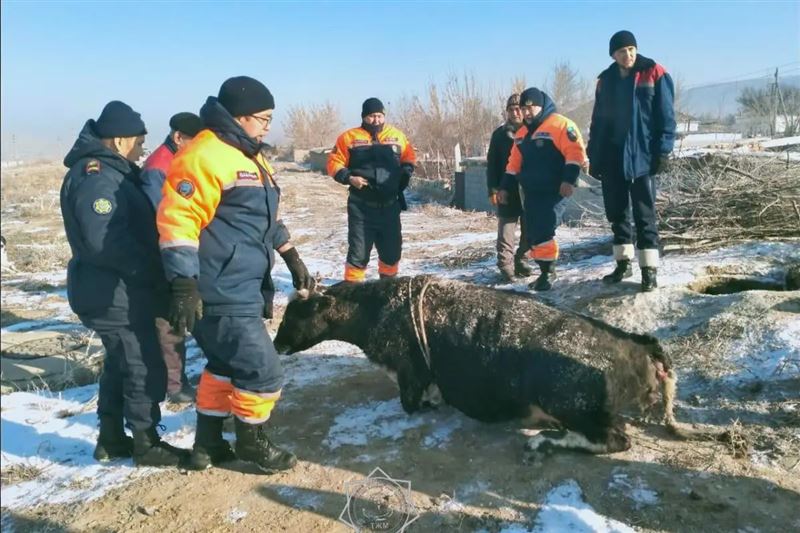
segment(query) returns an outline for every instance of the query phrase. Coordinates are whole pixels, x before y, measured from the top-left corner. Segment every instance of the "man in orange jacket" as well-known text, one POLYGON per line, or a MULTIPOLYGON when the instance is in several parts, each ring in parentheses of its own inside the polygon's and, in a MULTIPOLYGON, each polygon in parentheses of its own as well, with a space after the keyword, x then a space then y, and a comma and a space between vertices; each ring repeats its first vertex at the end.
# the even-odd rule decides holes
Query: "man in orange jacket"
POLYGON ((502 194, 498 193, 498 201, 506 203, 510 189, 520 186, 522 190, 523 205, 530 255, 540 267, 541 275, 528 286, 537 291, 549 290, 556 278, 555 265, 559 252, 555 235, 556 229, 560 224, 566 198, 573 194, 580 172, 586 161, 585 148, 578 128, 571 120, 557 113, 555 104, 549 96, 534 86, 521 93, 520 102, 525 125, 517 131, 502 184, 502 194))
POLYGON ((378 98, 368 98, 362 105, 362 125, 348 130, 339 136, 327 162, 327 173, 340 183, 349 186, 348 211, 348 249, 344 277, 346 281, 364 281, 373 244, 377 249, 379 261, 378 267, 380 278, 397 276, 402 248, 400 212, 406 208, 403 192, 408 185, 416 162, 414 151, 404 134, 398 129, 385 123, 385 108, 378 98))
POLYGON ((191 459, 193 467, 200 469, 236 458, 253 463, 267 474, 295 466, 296 456, 270 442, 265 426, 281 393, 283 372, 274 347, 262 321, 266 304, 264 297, 274 260, 273 249, 277 249, 287 264, 296 289, 313 289, 314 282, 294 247, 289 244, 289 234, 278 215, 279 189, 274 179, 274 171, 261 153, 262 140, 270 128, 275 99, 262 82, 242 76, 228 79, 221 86, 218 97, 209 97, 200 112, 206 128, 177 154, 170 166, 157 218, 164 269, 171 284, 170 323, 178 334, 198 323, 193 333, 209 362, 199 382, 197 401, 197 431, 191 459), (235 417, 236 438, 235 455, 222 436, 222 421, 232 413, 235 417))

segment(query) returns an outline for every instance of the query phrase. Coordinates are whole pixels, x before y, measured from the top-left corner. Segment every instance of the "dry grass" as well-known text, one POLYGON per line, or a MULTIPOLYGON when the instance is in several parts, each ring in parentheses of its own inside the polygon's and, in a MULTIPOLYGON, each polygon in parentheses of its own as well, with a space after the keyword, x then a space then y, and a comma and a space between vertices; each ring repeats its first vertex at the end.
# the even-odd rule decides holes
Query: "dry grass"
POLYGON ((0 474, 0 478, 2 481, 2 485, 6 486, 37 479, 44 473, 45 468, 26 461, 20 463, 16 463, 5 468, 3 468, 0 474))

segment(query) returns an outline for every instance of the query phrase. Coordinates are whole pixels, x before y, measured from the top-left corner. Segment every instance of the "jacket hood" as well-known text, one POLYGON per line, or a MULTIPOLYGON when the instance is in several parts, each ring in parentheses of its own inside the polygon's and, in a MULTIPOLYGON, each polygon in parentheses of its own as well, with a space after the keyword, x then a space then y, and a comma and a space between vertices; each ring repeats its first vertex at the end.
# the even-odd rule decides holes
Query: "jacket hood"
MULTIPOLYGON (((655 66, 656 65, 655 61, 645 56, 639 54, 636 59, 634 65, 631 70, 634 72, 638 72, 646 70, 655 66)), ((599 77, 605 77, 613 73, 615 68, 617 68, 616 62, 613 62, 608 68, 601 73, 599 77)))
POLYGON ((95 121, 91 119, 86 122, 77 139, 63 161, 65 166, 71 167, 77 163, 80 159, 87 158, 96 158, 122 172, 127 174, 135 165, 105 146, 95 132, 94 126, 95 121))
POLYGON ((222 140, 228 144, 238 149, 251 158, 255 157, 258 154, 262 144, 248 135, 241 126, 227 110, 221 105, 216 97, 209 96, 200 111, 200 116, 203 120, 206 128, 211 130, 222 140))
POLYGON ((543 100, 542 110, 537 117, 535 117, 531 123, 523 123, 527 126, 529 135, 533 133, 542 123, 550 115, 557 112, 557 108, 554 102, 547 93, 542 92, 543 100))

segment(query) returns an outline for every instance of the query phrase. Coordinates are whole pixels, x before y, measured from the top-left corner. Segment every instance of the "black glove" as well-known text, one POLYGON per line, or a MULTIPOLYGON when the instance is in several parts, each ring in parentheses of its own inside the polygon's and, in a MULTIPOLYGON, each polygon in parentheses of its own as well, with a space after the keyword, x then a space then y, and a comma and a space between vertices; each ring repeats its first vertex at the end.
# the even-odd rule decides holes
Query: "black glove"
POLYGON ((195 322, 202 317, 202 303, 197 284, 197 280, 193 278, 177 277, 171 283, 171 296, 168 316, 168 320, 174 332, 179 335, 184 335, 187 330, 191 332, 194 328, 195 322))
POLYGON ((315 284, 315 280, 309 273, 304 263, 300 258, 296 248, 292 247, 286 251, 280 253, 288 268, 292 276, 292 281, 294 288, 298 290, 302 289, 313 290, 315 284))
POLYGON ((401 166, 401 170, 399 186, 399 190, 402 192, 408 187, 409 183, 414 171, 414 166, 409 163, 402 163, 401 166))
POLYGON ((651 175, 653 175, 666 171, 668 165, 669 159, 668 155, 662 153, 661 155, 654 157, 651 163, 651 175))
POLYGON ((275 290, 273 281, 270 275, 267 275, 262 282, 261 293, 264 300, 264 305, 262 314, 265 319, 273 319, 273 303, 275 290))

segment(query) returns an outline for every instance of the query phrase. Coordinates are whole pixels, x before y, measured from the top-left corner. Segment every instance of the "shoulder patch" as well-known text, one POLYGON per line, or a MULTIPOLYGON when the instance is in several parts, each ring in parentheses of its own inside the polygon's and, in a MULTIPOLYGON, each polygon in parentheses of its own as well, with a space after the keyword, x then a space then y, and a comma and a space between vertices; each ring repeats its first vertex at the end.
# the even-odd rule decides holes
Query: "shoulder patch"
POLYGON ((100 162, 96 158, 88 161, 85 167, 85 173, 89 175, 97 174, 100 172, 101 168, 100 162))
POLYGON ((101 197, 95 200, 92 205, 94 212, 100 215, 105 215, 110 214, 113 209, 113 205, 110 200, 101 197))
POLYGON ((570 141, 575 142, 578 140, 578 134, 574 127, 570 125, 571 126, 568 126, 566 130, 567 136, 570 141))
POLYGON ((176 187, 176 191, 177 191, 179 195, 187 199, 191 197, 195 191, 195 187, 190 181, 186 180, 182 180, 177 183, 176 187))
POLYGON ((243 170, 239 170, 236 175, 238 180, 249 180, 258 181, 259 177, 257 173, 250 171, 243 170))

